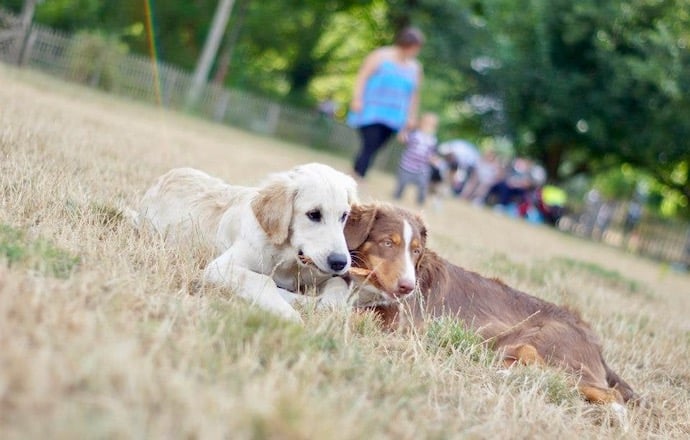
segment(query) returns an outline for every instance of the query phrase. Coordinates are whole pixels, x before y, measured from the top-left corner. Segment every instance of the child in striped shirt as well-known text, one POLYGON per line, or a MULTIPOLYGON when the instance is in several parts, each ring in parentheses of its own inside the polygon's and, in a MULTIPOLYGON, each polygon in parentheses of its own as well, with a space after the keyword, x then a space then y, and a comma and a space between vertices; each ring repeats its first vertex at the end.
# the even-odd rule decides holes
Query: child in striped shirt
POLYGON ((431 164, 436 158, 436 147, 438 142, 436 135, 438 124, 438 116, 433 113, 426 113, 421 116, 417 129, 411 132, 407 135, 405 152, 401 156, 397 178, 397 184, 394 196, 395 199, 400 199, 407 185, 411 183, 417 186, 417 203, 422 206, 426 199, 431 173, 431 164))

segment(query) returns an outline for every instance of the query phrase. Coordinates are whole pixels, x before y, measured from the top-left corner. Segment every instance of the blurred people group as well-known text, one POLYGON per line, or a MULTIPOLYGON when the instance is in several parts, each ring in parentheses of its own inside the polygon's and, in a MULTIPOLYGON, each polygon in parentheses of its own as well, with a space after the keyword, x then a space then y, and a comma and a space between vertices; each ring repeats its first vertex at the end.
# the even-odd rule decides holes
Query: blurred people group
POLYGON ((555 224, 563 214, 567 198, 565 191, 552 185, 546 185, 546 172, 542 166, 530 159, 523 157, 517 157, 507 161, 490 148, 482 152, 473 144, 463 139, 456 139, 437 144, 436 131, 439 117, 427 112, 420 120, 417 129, 410 132, 405 139, 405 148, 401 156, 398 173, 398 181, 393 195, 395 199, 400 199, 406 186, 410 184, 417 186, 417 204, 423 205, 430 191, 439 197, 448 194, 480 206, 488 206, 512 216, 524 218, 534 222, 555 224))
MULTIPOLYGON (((448 192, 479 205, 492 204, 507 212, 536 221, 555 222, 562 211, 565 193, 559 194, 557 187, 544 192, 546 174, 543 167, 526 158, 519 157, 508 162, 502 161, 492 149, 480 153, 476 146, 464 140, 452 140, 439 145, 436 136, 438 116, 429 112, 418 118, 419 94, 422 78, 422 67, 417 57, 425 41, 424 35, 417 28, 409 27, 399 31, 392 45, 378 48, 368 55, 359 69, 348 114, 348 124, 358 129, 363 142, 353 164, 353 176, 362 182, 376 155, 395 133, 405 145, 397 175, 397 183, 393 196, 397 199, 401 198, 407 186, 413 183, 417 188, 417 204, 424 205, 429 191, 442 195, 448 187, 448 192), (545 200, 544 193, 551 195, 551 202, 545 200), (555 200, 559 205, 551 205, 555 200)), ((318 109, 324 114, 332 109, 328 106, 318 109)))

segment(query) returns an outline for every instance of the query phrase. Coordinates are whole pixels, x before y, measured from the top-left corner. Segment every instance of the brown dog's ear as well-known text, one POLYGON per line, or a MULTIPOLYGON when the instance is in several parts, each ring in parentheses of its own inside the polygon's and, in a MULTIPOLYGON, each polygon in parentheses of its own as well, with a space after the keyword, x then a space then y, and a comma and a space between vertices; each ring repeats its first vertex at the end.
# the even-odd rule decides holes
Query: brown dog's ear
POLYGON ((349 217, 344 228, 344 234, 347 244, 349 250, 356 250, 365 242, 373 226, 377 213, 377 209, 375 205, 352 205, 349 217))
POLYGON ((404 217, 410 224, 419 234, 422 247, 426 247, 427 237, 427 228, 425 223, 421 214, 414 213, 410 211, 400 209, 401 212, 403 212, 404 217))
POLYGON ((413 215, 413 222, 415 226, 419 232, 420 236, 420 243, 422 250, 422 252, 418 260, 415 268, 419 271, 421 263, 424 258, 424 255, 426 251, 427 237, 427 229, 425 223, 420 215, 413 215))
POLYGON ((282 245, 288 240, 290 225, 293 215, 293 204, 295 193, 290 184, 290 179, 286 176, 281 176, 274 179, 261 187, 256 195, 251 202, 251 208, 259 224, 266 234, 273 245, 282 245))

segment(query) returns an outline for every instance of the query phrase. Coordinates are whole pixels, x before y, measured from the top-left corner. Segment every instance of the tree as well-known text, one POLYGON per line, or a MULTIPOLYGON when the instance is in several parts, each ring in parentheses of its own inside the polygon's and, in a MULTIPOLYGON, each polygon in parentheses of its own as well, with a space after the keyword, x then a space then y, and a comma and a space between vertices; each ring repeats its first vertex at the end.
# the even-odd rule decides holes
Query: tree
POLYGON ((534 0, 518 4, 505 0, 485 1, 483 12, 489 31, 495 36, 489 52, 497 68, 487 70, 478 76, 483 93, 499 100, 501 107, 486 118, 499 118, 504 132, 512 136, 519 151, 542 159, 552 180, 561 180, 581 171, 594 172, 622 162, 628 162, 651 173, 690 198, 690 186, 686 173, 675 171, 690 162, 690 120, 684 117, 688 110, 690 57, 684 47, 688 46, 688 3, 681 0, 621 2, 610 0, 534 0))
POLYGON ((234 55, 237 59, 236 65, 243 65, 244 69, 230 72, 229 81, 249 88, 262 89, 267 92, 287 96, 291 101, 305 103, 310 101, 308 87, 313 79, 326 71, 330 63, 336 56, 338 49, 352 37, 351 33, 342 33, 333 22, 334 17, 361 8, 371 3, 363 0, 343 0, 307 1, 290 0, 282 2, 250 2, 234 55), (337 34, 338 38, 323 38, 327 35, 331 37, 337 34))

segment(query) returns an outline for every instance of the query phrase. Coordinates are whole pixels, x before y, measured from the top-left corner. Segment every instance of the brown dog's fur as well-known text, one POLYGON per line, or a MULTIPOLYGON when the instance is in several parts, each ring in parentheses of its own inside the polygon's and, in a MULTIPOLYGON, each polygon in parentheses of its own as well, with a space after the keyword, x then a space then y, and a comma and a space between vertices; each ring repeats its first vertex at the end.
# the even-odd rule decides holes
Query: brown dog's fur
MULTIPOLYGON (((417 263, 418 292, 400 301, 393 301, 383 304, 364 305, 365 309, 374 310, 387 328, 394 329, 405 323, 401 307, 408 307, 412 325, 421 325, 425 319, 446 315, 456 317, 469 329, 477 332, 491 348, 500 353, 505 367, 517 363, 550 365, 561 368, 579 377, 578 388, 587 401, 598 403, 637 401, 638 397, 629 385, 607 366, 603 358, 601 345, 592 329, 576 312, 540 299, 507 286, 499 280, 487 278, 454 265, 426 248, 417 263)), ((399 222, 400 217, 407 218, 411 215, 401 208, 377 210, 376 220, 368 226, 368 235, 373 236, 399 222)), ((353 267, 368 267, 367 244, 366 239, 353 250, 353 267)), ((376 206, 359 206, 358 210, 375 210, 376 206)), ((422 225, 420 231, 424 243, 426 233, 422 225)), ((414 222, 415 227, 420 227, 421 222, 414 222)))

